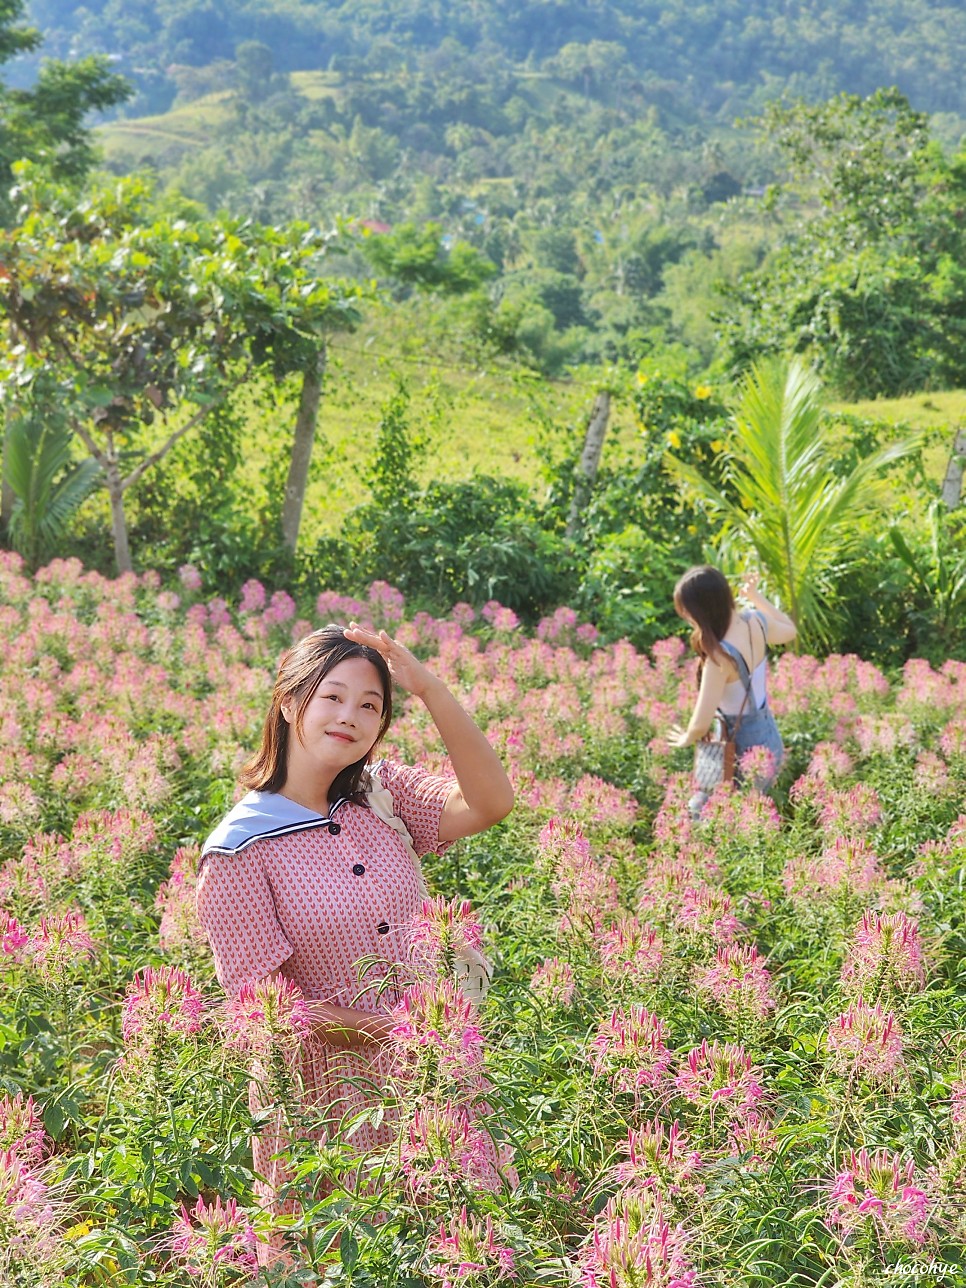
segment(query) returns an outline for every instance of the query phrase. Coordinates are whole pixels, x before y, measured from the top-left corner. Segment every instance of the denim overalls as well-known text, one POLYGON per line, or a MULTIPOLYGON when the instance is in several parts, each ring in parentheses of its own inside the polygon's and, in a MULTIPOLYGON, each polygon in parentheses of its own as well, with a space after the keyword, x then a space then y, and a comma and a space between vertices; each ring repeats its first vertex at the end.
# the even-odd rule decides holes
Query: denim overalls
MULTIPOLYGON (((766 699, 758 709, 751 709, 750 704, 753 700, 751 673, 739 649, 722 640, 720 645, 734 661, 748 698, 742 715, 728 715, 721 713, 729 735, 734 737, 737 760, 752 747, 763 746, 771 752, 775 762, 775 773, 767 779, 757 779, 755 785, 758 790, 765 791, 773 784, 784 758, 784 747, 781 736, 766 699)), ((736 766, 735 781, 741 782, 740 769, 736 766)))

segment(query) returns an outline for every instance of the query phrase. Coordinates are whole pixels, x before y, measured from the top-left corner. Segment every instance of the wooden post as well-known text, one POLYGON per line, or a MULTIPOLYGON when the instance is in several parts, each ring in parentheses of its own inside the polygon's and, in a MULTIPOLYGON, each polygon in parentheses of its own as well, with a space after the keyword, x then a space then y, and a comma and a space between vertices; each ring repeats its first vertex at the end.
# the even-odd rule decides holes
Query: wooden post
POLYGON ((565 532, 568 538, 574 537, 580 525, 580 516, 588 501, 597 475, 610 413, 610 392, 602 391, 596 395, 585 436, 582 454, 576 470, 574 491, 565 532))
POLYGON ((962 495, 963 478, 966 467, 966 426, 960 425, 956 430, 952 450, 941 489, 942 500, 947 509, 953 509, 959 505, 962 495))

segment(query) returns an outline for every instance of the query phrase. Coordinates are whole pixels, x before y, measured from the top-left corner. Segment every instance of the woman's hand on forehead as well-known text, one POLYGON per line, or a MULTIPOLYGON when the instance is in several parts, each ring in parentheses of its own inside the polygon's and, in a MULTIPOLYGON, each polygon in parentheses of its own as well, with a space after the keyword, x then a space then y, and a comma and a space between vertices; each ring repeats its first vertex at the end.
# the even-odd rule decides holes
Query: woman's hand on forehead
POLYGON ((375 649, 384 657, 393 680, 403 688, 420 697, 433 679, 432 674, 404 645, 390 637, 386 631, 375 631, 351 621, 344 633, 346 638, 355 643, 375 649))

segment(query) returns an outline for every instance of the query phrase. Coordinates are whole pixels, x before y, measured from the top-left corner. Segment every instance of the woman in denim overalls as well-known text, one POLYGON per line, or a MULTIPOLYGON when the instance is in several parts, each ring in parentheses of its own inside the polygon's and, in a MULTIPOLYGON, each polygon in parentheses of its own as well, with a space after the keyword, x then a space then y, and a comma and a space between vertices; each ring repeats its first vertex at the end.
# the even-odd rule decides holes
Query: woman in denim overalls
MULTIPOLYGON (((739 613, 728 581, 718 569, 706 565, 690 569, 679 581, 674 592, 675 610, 693 627, 692 644, 702 661, 699 695, 687 728, 672 727, 668 738, 672 747, 691 746, 704 736, 719 713, 735 741, 738 759, 751 748, 763 746, 773 755, 773 772, 754 781, 759 790, 768 790, 781 767, 784 751, 781 737, 766 699, 767 646, 788 643, 797 635, 793 620, 772 605, 758 590, 756 573, 746 580, 740 591, 752 610, 739 613)), ((692 814, 699 814, 707 795, 700 792, 689 802, 692 814)))

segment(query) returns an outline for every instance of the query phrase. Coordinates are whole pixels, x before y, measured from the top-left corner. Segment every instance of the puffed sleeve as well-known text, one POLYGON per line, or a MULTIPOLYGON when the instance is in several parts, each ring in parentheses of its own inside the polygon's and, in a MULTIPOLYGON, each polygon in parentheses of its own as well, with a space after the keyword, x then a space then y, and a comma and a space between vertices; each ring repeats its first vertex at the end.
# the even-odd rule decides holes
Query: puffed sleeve
POLYGON ((204 861, 197 881, 197 904, 199 919, 207 935, 212 951, 218 980, 227 993, 234 996, 247 984, 253 984, 280 966, 293 952, 279 922, 271 889, 255 844, 236 854, 210 853, 204 861))
POLYGON ((456 785, 456 778, 433 775, 417 767, 386 760, 377 765, 378 777, 392 795, 395 813, 403 820, 413 839, 414 848, 419 856, 428 853, 442 854, 453 842, 441 842, 439 836, 440 819, 447 800, 456 785))

